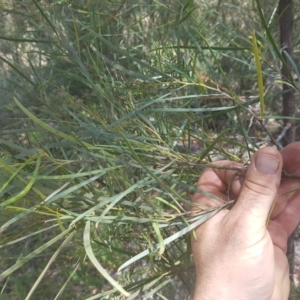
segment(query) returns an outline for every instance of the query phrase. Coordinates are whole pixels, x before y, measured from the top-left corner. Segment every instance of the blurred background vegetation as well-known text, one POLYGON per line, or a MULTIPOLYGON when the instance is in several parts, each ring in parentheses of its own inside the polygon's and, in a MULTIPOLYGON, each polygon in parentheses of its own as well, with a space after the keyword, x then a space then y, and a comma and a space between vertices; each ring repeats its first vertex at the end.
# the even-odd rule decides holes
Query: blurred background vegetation
MULTIPOLYGON (((188 213, 195 184, 203 168, 200 164, 226 159, 247 163, 251 154, 258 148, 272 143, 282 131, 282 86, 277 3, 273 1, 199 0, 57 0, 0 0, 1 25, 0 44, 0 200, 0 265, 1 299, 124 299, 190 299, 193 288, 194 273, 188 232, 193 229, 191 224, 201 223, 214 212, 200 211, 198 216, 191 218, 188 213), (263 97, 259 97, 258 72, 263 78, 263 97), (258 50, 262 66, 259 70, 255 60, 254 47, 258 50), (252 42, 254 35, 258 39, 255 47, 252 42)), ((298 78, 300 3, 294 2, 294 43, 293 72, 298 78)), ((288 83, 298 102, 299 83, 296 79, 288 83)), ((295 287, 290 299, 299 299, 299 292, 295 287)))

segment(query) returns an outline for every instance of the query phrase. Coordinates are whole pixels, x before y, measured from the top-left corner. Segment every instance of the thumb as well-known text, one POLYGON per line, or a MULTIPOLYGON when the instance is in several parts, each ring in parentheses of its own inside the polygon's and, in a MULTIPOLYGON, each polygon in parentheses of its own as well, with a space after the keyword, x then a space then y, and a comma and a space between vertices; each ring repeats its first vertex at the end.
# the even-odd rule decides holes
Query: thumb
POLYGON ((247 171, 238 200, 231 211, 232 215, 236 215, 243 220, 243 224, 248 228, 250 228, 256 232, 266 227, 266 222, 276 197, 281 178, 282 164, 282 158, 280 152, 272 147, 267 147, 258 150, 253 156, 247 171))

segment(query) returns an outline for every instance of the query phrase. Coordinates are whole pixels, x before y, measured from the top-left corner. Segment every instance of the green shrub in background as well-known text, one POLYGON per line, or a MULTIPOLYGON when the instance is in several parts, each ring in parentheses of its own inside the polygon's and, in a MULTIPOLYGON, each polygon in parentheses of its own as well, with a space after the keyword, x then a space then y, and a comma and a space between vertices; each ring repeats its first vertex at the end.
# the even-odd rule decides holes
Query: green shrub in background
POLYGON ((201 210, 197 216, 189 216, 191 195, 204 164, 220 157, 246 163, 251 153, 261 146, 272 142, 266 129, 276 134, 280 126, 279 100, 281 93, 280 69, 281 61, 274 46, 277 42, 276 5, 263 3, 264 20, 258 14, 258 7, 250 1, 244 3, 204 1, 149 0, 107 1, 33 1, 4 1, 0 21, 5 29, 1 37, 1 116, 0 196, 1 280, 3 284, 0 299, 121 299, 126 296, 130 299, 189 299, 193 286, 194 274, 188 232, 216 212, 201 210), (258 75, 262 75, 264 97, 259 98, 258 75), (257 121, 262 106, 266 106, 263 127, 257 121), (257 68, 254 55, 256 48, 262 69, 257 68), (273 35, 267 35, 263 20, 273 35), (258 43, 251 44, 254 31, 258 43))

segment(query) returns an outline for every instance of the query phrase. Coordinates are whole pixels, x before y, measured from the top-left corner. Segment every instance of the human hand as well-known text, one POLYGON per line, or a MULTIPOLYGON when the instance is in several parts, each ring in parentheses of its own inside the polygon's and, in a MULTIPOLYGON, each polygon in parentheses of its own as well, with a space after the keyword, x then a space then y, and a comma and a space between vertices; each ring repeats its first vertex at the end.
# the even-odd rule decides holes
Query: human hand
MULTIPOLYGON (((300 141, 289 145, 279 152, 274 147, 268 147, 258 150, 253 156, 245 177, 238 176, 234 177, 236 171, 223 169, 206 169, 198 181, 197 188, 212 194, 226 201, 230 199, 238 199, 230 210, 224 209, 195 229, 196 240, 192 234, 192 247, 196 270, 196 281, 194 295, 194 300, 219 300, 226 299, 242 300, 246 299, 263 300, 280 300, 287 299, 289 294, 289 269, 286 254, 288 237, 297 226, 300 220, 300 194, 299 190, 291 191, 300 187, 300 178, 281 178, 282 167, 286 173, 300 174, 300 141), (270 219, 267 225, 268 216, 271 210, 270 219)), ((210 207, 220 206, 220 201, 198 194, 194 195, 193 202, 210 207)), ((221 161, 219 165, 230 167, 241 167, 240 164, 228 161, 221 161)))

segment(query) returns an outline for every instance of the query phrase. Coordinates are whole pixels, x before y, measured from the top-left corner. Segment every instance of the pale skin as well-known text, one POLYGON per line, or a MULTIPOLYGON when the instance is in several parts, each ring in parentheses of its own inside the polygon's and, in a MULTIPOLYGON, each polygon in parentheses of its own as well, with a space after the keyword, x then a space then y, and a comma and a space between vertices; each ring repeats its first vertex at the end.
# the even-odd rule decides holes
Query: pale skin
MULTIPOLYGON (((226 201, 230 199, 237 199, 234 205, 230 210, 224 209, 195 229, 196 239, 191 235, 193 255, 196 269, 196 280, 193 300, 283 300, 288 299, 290 286, 289 277, 289 268, 286 254, 288 237, 297 226, 300 221, 300 190, 289 192, 300 187, 300 178, 281 178, 282 168, 286 173, 300 174, 300 141, 289 145, 279 152, 274 147, 268 147, 258 150, 253 156, 245 176, 233 176, 237 171, 221 169, 206 169, 200 178, 197 187, 226 201)), ((214 199, 206 197, 200 194, 195 194, 193 202, 210 207, 220 206, 220 202, 214 199)), ((218 165, 243 167, 242 165, 228 161, 221 161, 218 165)))

